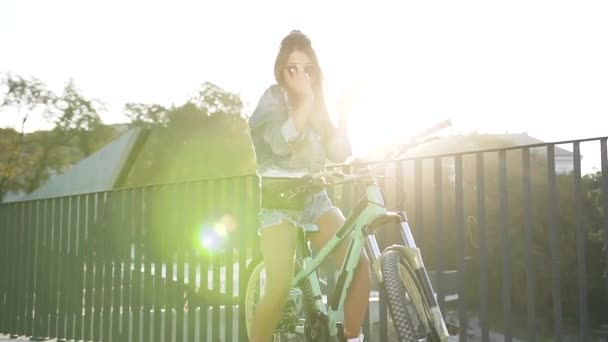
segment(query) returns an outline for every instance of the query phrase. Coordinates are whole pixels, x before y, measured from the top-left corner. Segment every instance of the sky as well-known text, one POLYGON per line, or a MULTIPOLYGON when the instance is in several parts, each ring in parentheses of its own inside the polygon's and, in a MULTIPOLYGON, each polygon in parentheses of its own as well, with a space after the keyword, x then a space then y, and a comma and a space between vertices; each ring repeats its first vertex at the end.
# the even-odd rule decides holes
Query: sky
MULTIPOLYGON (((183 104, 207 80, 227 90, 239 93, 251 111, 264 90, 274 82, 273 65, 280 41, 292 29, 300 29, 311 38, 324 72, 328 104, 333 113, 341 93, 352 84, 359 84, 360 91, 351 116, 351 137, 356 153, 363 154, 380 144, 413 134, 439 121, 451 119, 454 125, 446 133, 527 133, 546 142, 608 136, 608 2, 604 1, 387 1, 287 1, 283 0, 233 1, 46 1, 2 0, 0 4, 0 73, 9 72, 39 79, 57 92, 71 78, 86 97, 103 100, 107 110, 100 115, 105 123, 126 122, 122 112, 125 103, 183 104)), ((583 145, 584 167, 590 168, 599 164, 599 144, 583 145)), ((1 112, 0 127, 18 127, 18 118, 1 112)), ((32 118, 25 129, 32 130, 46 127, 40 118, 32 118)))

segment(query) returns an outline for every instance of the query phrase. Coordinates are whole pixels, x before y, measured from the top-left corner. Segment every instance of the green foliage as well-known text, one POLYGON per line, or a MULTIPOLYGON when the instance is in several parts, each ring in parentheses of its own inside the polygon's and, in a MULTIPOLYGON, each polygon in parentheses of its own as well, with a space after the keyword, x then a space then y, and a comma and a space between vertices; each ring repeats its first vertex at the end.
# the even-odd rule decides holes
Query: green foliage
POLYGON ((103 125, 98 112, 103 108, 99 102, 85 98, 71 80, 66 84, 61 95, 55 94, 36 78, 27 79, 17 75, 7 74, 2 81, 3 92, 0 110, 19 117, 22 124, 20 133, 10 128, 2 130, 2 149, 0 153, 0 199, 9 191, 29 193, 38 187, 53 173, 61 172, 79 160, 95 151, 116 137, 116 131, 112 128, 103 125), (54 124, 52 131, 25 133, 24 126, 33 113, 39 113, 48 121, 54 124))
POLYGON ((210 83, 204 83, 197 96, 185 103, 166 110, 156 105, 128 106, 126 110, 137 113, 135 117, 140 118, 139 123, 143 122, 150 130, 149 136, 123 186, 133 186, 199 179, 218 178, 251 174, 255 173, 255 159, 249 135, 249 127, 242 114, 242 103, 239 97, 210 83))
MULTIPOLYGON (((188 102, 168 109, 158 104, 144 104, 130 103, 125 106, 125 114, 131 121, 129 125, 143 127, 151 132, 123 186, 131 186, 206 178, 217 178, 255 173, 255 160, 248 132, 248 126, 243 114, 243 103, 238 95, 224 90, 206 81, 188 102)), ((53 94, 41 81, 8 74, 2 81, 3 91, 1 110, 21 117, 24 124, 33 113, 38 113, 55 126, 52 130, 28 133, 7 129, 0 131, 1 142, 0 161, 0 199, 8 191, 31 192, 41 185, 51 174, 61 172, 83 158, 96 151, 117 137, 119 131, 103 124, 98 113, 103 110, 102 102, 85 98, 72 81, 67 82, 61 95, 53 94)))
POLYGON ((156 126, 165 126, 167 122, 167 109, 163 106, 155 104, 150 105, 137 103, 126 103, 124 110, 126 117, 130 119, 131 125, 149 128, 156 126))
POLYGON ((195 104, 197 108, 199 108, 203 116, 227 115, 230 116, 242 116, 243 103, 239 96, 236 94, 226 91, 214 84, 209 82, 204 82, 197 93, 189 102, 195 104))

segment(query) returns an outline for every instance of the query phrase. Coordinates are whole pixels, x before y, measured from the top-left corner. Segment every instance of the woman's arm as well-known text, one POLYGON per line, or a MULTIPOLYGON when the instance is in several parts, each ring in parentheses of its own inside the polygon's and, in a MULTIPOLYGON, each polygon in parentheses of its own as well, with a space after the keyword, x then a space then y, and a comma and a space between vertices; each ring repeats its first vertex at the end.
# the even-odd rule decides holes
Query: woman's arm
POLYGON ((324 134, 325 138, 326 153, 331 161, 337 163, 343 163, 352 153, 352 149, 348 134, 348 125, 349 117, 356 99, 359 93, 359 83, 353 83, 342 93, 338 105, 338 112, 339 116, 337 129, 332 123, 326 111, 324 117, 326 129, 329 133, 324 134))
POLYGON ((280 155, 287 155, 292 152, 293 148, 301 136, 300 132, 299 123, 288 115, 287 108, 282 98, 283 94, 275 85, 266 90, 249 120, 252 135, 259 135, 270 147, 275 154, 280 155))
POLYGON ((349 141, 347 130, 339 127, 334 129, 332 133, 324 139, 324 143, 327 156, 329 160, 335 163, 342 163, 352 154, 352 150, 350 140, 349 141))
POLYGON ((340 120, 337 128, 329 118, 327 113, 324 114, 321 114, 321 116, 316 123, 316 131, 320 134, 326 155, 329 160, 335 163, 342 163, 352 154, 351 144, 348 135, 347 124, 346 120, 340 120))

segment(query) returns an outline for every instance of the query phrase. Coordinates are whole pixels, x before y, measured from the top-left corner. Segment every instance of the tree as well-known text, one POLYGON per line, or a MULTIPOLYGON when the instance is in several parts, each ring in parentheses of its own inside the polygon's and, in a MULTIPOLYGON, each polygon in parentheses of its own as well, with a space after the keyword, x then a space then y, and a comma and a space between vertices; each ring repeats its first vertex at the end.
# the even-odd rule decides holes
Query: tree
POLYGON ((183 104, 166 109, 159 105, 130 104, 124 108, 131 119, 133 125, 144 125, 150 129, 148 140, 142 149, 124 185, 132 186, 209 178, 218 178, 250 174, 255 173, 255 161, 249 135, 248 125, 242 114, 243 103, 238 95, 227 91, 211 83, 207 82, 202 84, 196 95, 183 104))
POLYGON ((218 86, 210 82, 204 82, 195 96, 191 98, 189 102, 194 103, 201 111, 203 115, 210 116, 218 115, 237 116, 243 116, 243 103, 239 95, 225 90, 218 86))
POLYGON ((8 129, 3 132, 9 137, 3 151, 8 151, 0 154, 0 169, 2 173, 0 180, 0 199, 9 191, 23 191, 28 193, 34 190, 54 172, 60 172, 84 157, 91 154, 116 136, 116 131, 102 124, 99 114, 103 107, 99 101, 86 99, 80 92, 72 81, 67 82, 61 95, 57 95, 48 89, 40 80, 33 78, 29 79, 9 74, 3 80, 4 92, 0 109, 13 115, 19 115, 22 119, 21 131, 16 135, 8 129), (54 125, 53 130, 25 133, 25 124, 32 113, 40 113, 46 121, 54 125))
POLYGON ((2 133, 7 137, 3 140, 3 144, 0 154, 0 203, 4 195, 9 191, 18 191, 28 186, 18 179, 24 166, 34 164, 27 153, 24 153, 26 143, 25 134, 25 126, 32 113, 36 111, 47 113, 50 105, 54 99, 54 94, 48 90, 44 84, 39 80, 35 78, 27 79, 18 75, 6 74, 2 81, 5 91, 0 107, 2 111, 12 108, 13 112, 8 115, 13 115, 19 117, 21 122, 20 133, 8 128, 2 133))
POLYGON ((35 165, 33 174, 27 192, 35 190, 42 182, 48 178, 49 172, 60 172, 77 161, 91 154, 115 137, 116 132, 102 125, 98 112, 103 109, 101 102, 85 98, 77 88, 72 80, 66 83, 61 96, 52 97, 49 108, 45 112, 46 119, 55 125, 50 134, 44 135, 39 143, 42 147, 38 161, 35 165))
POLYGON ((168 110, 163 106, 155 104, 127 103, 125 106, 124 111, 127 118, 130 119, 130 124, 133 126, 150 128, 153 127, 166 126, 168 118, 167 116, 168 110))
MULTIPOLYGON (((88 156, 99 147, 92 138, 92 133, 101 128, 102 124, 99 114, 104 105, 99 101, 85 98, 76 87, 73 81, 71 80, 65 85, 62 96, 55 99, 54 104, 54 109, 48 116, 55 124, 55 130, 61 138, 68 140, 73 138, 77 138, 80 149, 84 156, 88 156)), ((65 141, 58 140, 58 144, 65 143, 65 141)))
MULTIPOLYGON (((257 224, 257 213, 233 212, 234 208, 248 208, 245 202, 255 205, 257 193, 244 193, 236 189, 226 189, 220 184, 234 184, 224 178, 239 176, 250 176, 255 174, 255 159, 249 135, 249 127, 241 112, 242 104, 238 95, 230 93, 210 83, 204 83, 196 95, 184 103, 164 110, 160 105, 131 105, 124 108, 131 113, 132 125, 144 125, 149 133, 124 182, 118 187, 136 187, 148 185, 160 185, 146 187, 146 216, 144 220, 150 223, 146 228, 151 237, 147 246, 146 256, 158 253, 169 259, 175 251, 191 248, 200 249, 197 243, 204 223, 214 223, 223 218, 236 217, 242 226, 257 224), (180 219, 179 228, 166 226, 167 219, 178 212, 180 219), (215 179, 211 182, 193 182, 202 179, 215 179), (196 203, 190 201, 202 195, 196 203), (227 204, 222 198, 232 198, 227 204), (169 229, 171 237, 164 237, 169 229)), ((238 240, 238 234, 231 234, 230 239, 238 240)))

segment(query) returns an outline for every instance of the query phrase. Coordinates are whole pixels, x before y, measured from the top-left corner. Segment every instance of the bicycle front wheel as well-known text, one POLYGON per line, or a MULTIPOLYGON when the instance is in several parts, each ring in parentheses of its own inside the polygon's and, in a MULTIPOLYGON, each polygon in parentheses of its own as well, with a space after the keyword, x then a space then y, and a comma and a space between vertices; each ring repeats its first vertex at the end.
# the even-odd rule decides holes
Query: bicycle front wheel
POLYGON ((382 285, 386 295, 387 303, 392 320, 392 324, 398 336, 399 341, 405 342, 422 341, 442 341, 447 339, 446 333, 440 333, 445 331, 445 325, 437 326, 435 315, 425 296, 423 287, 414 270, 397 250, 389 250, 382 256, 381 268, 383 281, 382 285))

